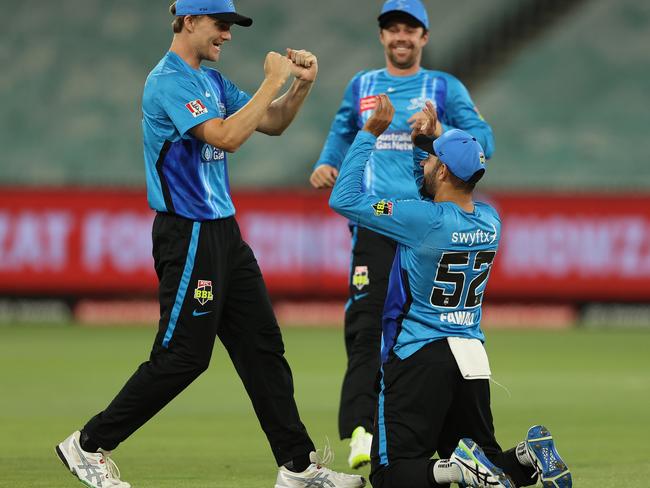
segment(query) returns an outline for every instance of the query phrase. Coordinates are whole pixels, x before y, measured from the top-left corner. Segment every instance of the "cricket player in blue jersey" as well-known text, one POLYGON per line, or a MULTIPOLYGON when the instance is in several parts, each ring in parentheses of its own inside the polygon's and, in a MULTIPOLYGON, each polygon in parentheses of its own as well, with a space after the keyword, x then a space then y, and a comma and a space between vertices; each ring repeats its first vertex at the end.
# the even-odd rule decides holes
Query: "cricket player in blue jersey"
POLYGON ((275 488, 327 487, 332 488, 357 488, 365 485, 364 478, 331 471, 317 454, 301 420, 294 400, 292 373, 284 357, 283 341, 257 261, 250 247, 243 240, 234 215, 228 179, 227 153, 236 151, 254 131, 278 136, 290 124, 308 94, 317 74, 317 59, 308 51, 287 49, 286 57, 271 51, 264 61, 264 79, 252 98, 217 70, 201 66, 202 60, 218 61, 225 42, 231 40, 231 25, 250 26, 253 20, 237 13, 231 0, 178 0, 172 6, 174 39, 169 50, 147 78, 142 101, 145 168, 149 206, 157 212, 152 231, 155 268, 159 281, 160 317, 158 333, 148 360, 141 365, 110 404, 55 448, 64 465, 87 486, 94 488, 130 488, 130 484, 122 480, 109 453, 143 425, 208 368, 216 336, 222 341, 245 387, 279 467, 275 488), (295 78, 287 92, 278 98, 279 92, 291 74, 295 78))
MULTIPOLYGON (((342 161, 355 137, 372 112, 377 94, 389 93, 396 112, 392 124, 378 139, 364 169, 363 192, 395 198, 417 198, 418 192, 412 175, 412 146, 409 132, 420 116, 425 101, 431 101, 436 108, 437 119, 434 131, 436 136, 454 128, 460 128, 472 134, 484 148, 487 159, 492 155, 494 144, 491 128, 479 114, 467 90, 458 79, 447 73, 421 68, 422 50, 429 40, 429 22, 426 9, 420 0, 389 0, 384 3, 379 19, 379 39, 385 51, 386 68, 360 72, 349 82, 321 154, 310 179, 315 188, 328 188, 333 185, 342 161)), ((351 438, 349 464, 356 468, 370 461, 374 408, 377 399, 374 385, 379 366, 378 349, 381 331, 381 318, 390 267, 395 251, 395 241, 366 227, 352 223, 350 227, 352 238, 352 253, 349 283, 349 299, 345 308, 345 339, 348 362, 342 386, 339 414, 340 439, 351 438)))
POLYGON ((564 488, 571 486, 571 474, 558 454, 549 430, 539 425, 529 428, 526 440, 504 453, 495 438, 490 402, 489 382, 490 370, 481 327, 481 307, 491 268, 501 238, 501 222, 496 210, 487 204, 473 201, 473 189, 486 170, 485 152, 474 136, 455 128, 434 139, 437 114, 433 104, 428 102, 412 133, 417 181, 425 198, 404 199, 366 193, 364 185, 364 169, 380 137, 391 124, 395 112, 388 96, 384 94, 377 97, 372 114, 356 137, 346 156, 330 198, 330 207, 355 223, 397 241, 397 250, 392 265, 382 322, 381 375, 372 451, 371 483, 374 488, 433 488, 456 483, 461 486, 513 488, 535 484, 539 477, 545 487, 564 488), (431 459, 437 453, 440 459, 431 459))

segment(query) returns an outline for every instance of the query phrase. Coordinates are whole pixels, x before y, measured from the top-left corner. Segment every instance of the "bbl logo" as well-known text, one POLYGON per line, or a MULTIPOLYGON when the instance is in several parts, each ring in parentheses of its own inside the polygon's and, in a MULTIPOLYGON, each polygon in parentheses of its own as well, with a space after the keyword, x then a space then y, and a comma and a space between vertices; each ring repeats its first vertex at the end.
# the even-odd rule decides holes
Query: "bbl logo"
POLYGON ((203 280, 198 280, 198 284, 196 289, 194 291, 194 297, 201 305, 205 305, 209 301, 213 300, 212 286, 211 281, 203 280))
POLYGON ((365 286, 369 285, 369 275, 367 266, 356 266, 354 272, 352 279, 352 283, 359 291, 365 286))
POLYGON ((393 214, 393 202, 389 201, 382 200, 372 205, 376 216, 388 215, 389 216, 393 214))

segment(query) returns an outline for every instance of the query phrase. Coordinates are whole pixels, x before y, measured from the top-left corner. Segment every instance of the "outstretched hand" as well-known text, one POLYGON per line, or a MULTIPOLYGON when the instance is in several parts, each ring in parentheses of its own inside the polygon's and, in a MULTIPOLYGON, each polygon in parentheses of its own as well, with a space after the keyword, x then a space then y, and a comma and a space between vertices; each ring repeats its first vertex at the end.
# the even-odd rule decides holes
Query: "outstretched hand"
POLYGON ((375 137, 379 137, 391 124, 395 110, 390 100, 386 94, 382 94, 377 96, 376 97, 376 103, 374 111, 370 118, 366 122, 364 125, 363 130, 372 133, 375 137))
POLYGON ((308 51, 304 50, 296 50, 288 48, 286 50, 286 57, 292 62, 291 73, 299 80, 310 82, 315 81, 317 75, 318 69, 317 59, 315 55, 308 51))
POLYGON ((431 137, 436 138, 442 135, 442 125, 438 119, 436 109, 430 101, 427 101, 422 111, 416 113, 407 120, 412 130, 411 137, 413 142, 417 136, 422 134, 431 137))

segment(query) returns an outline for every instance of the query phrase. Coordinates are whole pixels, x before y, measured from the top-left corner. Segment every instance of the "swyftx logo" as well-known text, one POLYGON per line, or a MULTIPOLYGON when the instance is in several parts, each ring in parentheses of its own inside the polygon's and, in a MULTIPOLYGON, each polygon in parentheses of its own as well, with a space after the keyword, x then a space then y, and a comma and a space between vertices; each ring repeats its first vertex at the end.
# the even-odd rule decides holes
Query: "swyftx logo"
POLYGON ((496 227, 492 225, 493 232, 486 232, 480 229, 470 232, 453 232, 451 235, 451 242, 455 244, 464 244, 470 246, 470 247, 476 244, 484 244, 488 243, 490 244, 494 243, 497 237, 497 232, 496 227))

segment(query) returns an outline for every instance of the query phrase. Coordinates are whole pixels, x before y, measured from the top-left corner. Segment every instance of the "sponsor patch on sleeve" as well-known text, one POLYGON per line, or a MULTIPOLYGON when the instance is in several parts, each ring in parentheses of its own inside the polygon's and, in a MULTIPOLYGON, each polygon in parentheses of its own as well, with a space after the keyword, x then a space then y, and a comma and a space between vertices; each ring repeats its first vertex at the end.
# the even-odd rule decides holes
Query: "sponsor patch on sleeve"
POLYGON ((188 102, 185 106, 192 115, 193 117, 197 117, 204 114, 208 112, 207 108, 200 99, 188 102))
POLYGON ((359 104, 359 112, 363 112, 367 110, 374 110, 376 106, 377 101, 377 97, 375 95, 371 95, 360 99, 359 104))
POLYGON ((378 202, 372 205, 372 207, 376 216, 391 216, 393 213, 393 202, 384 200, 383 199, 378 202))

